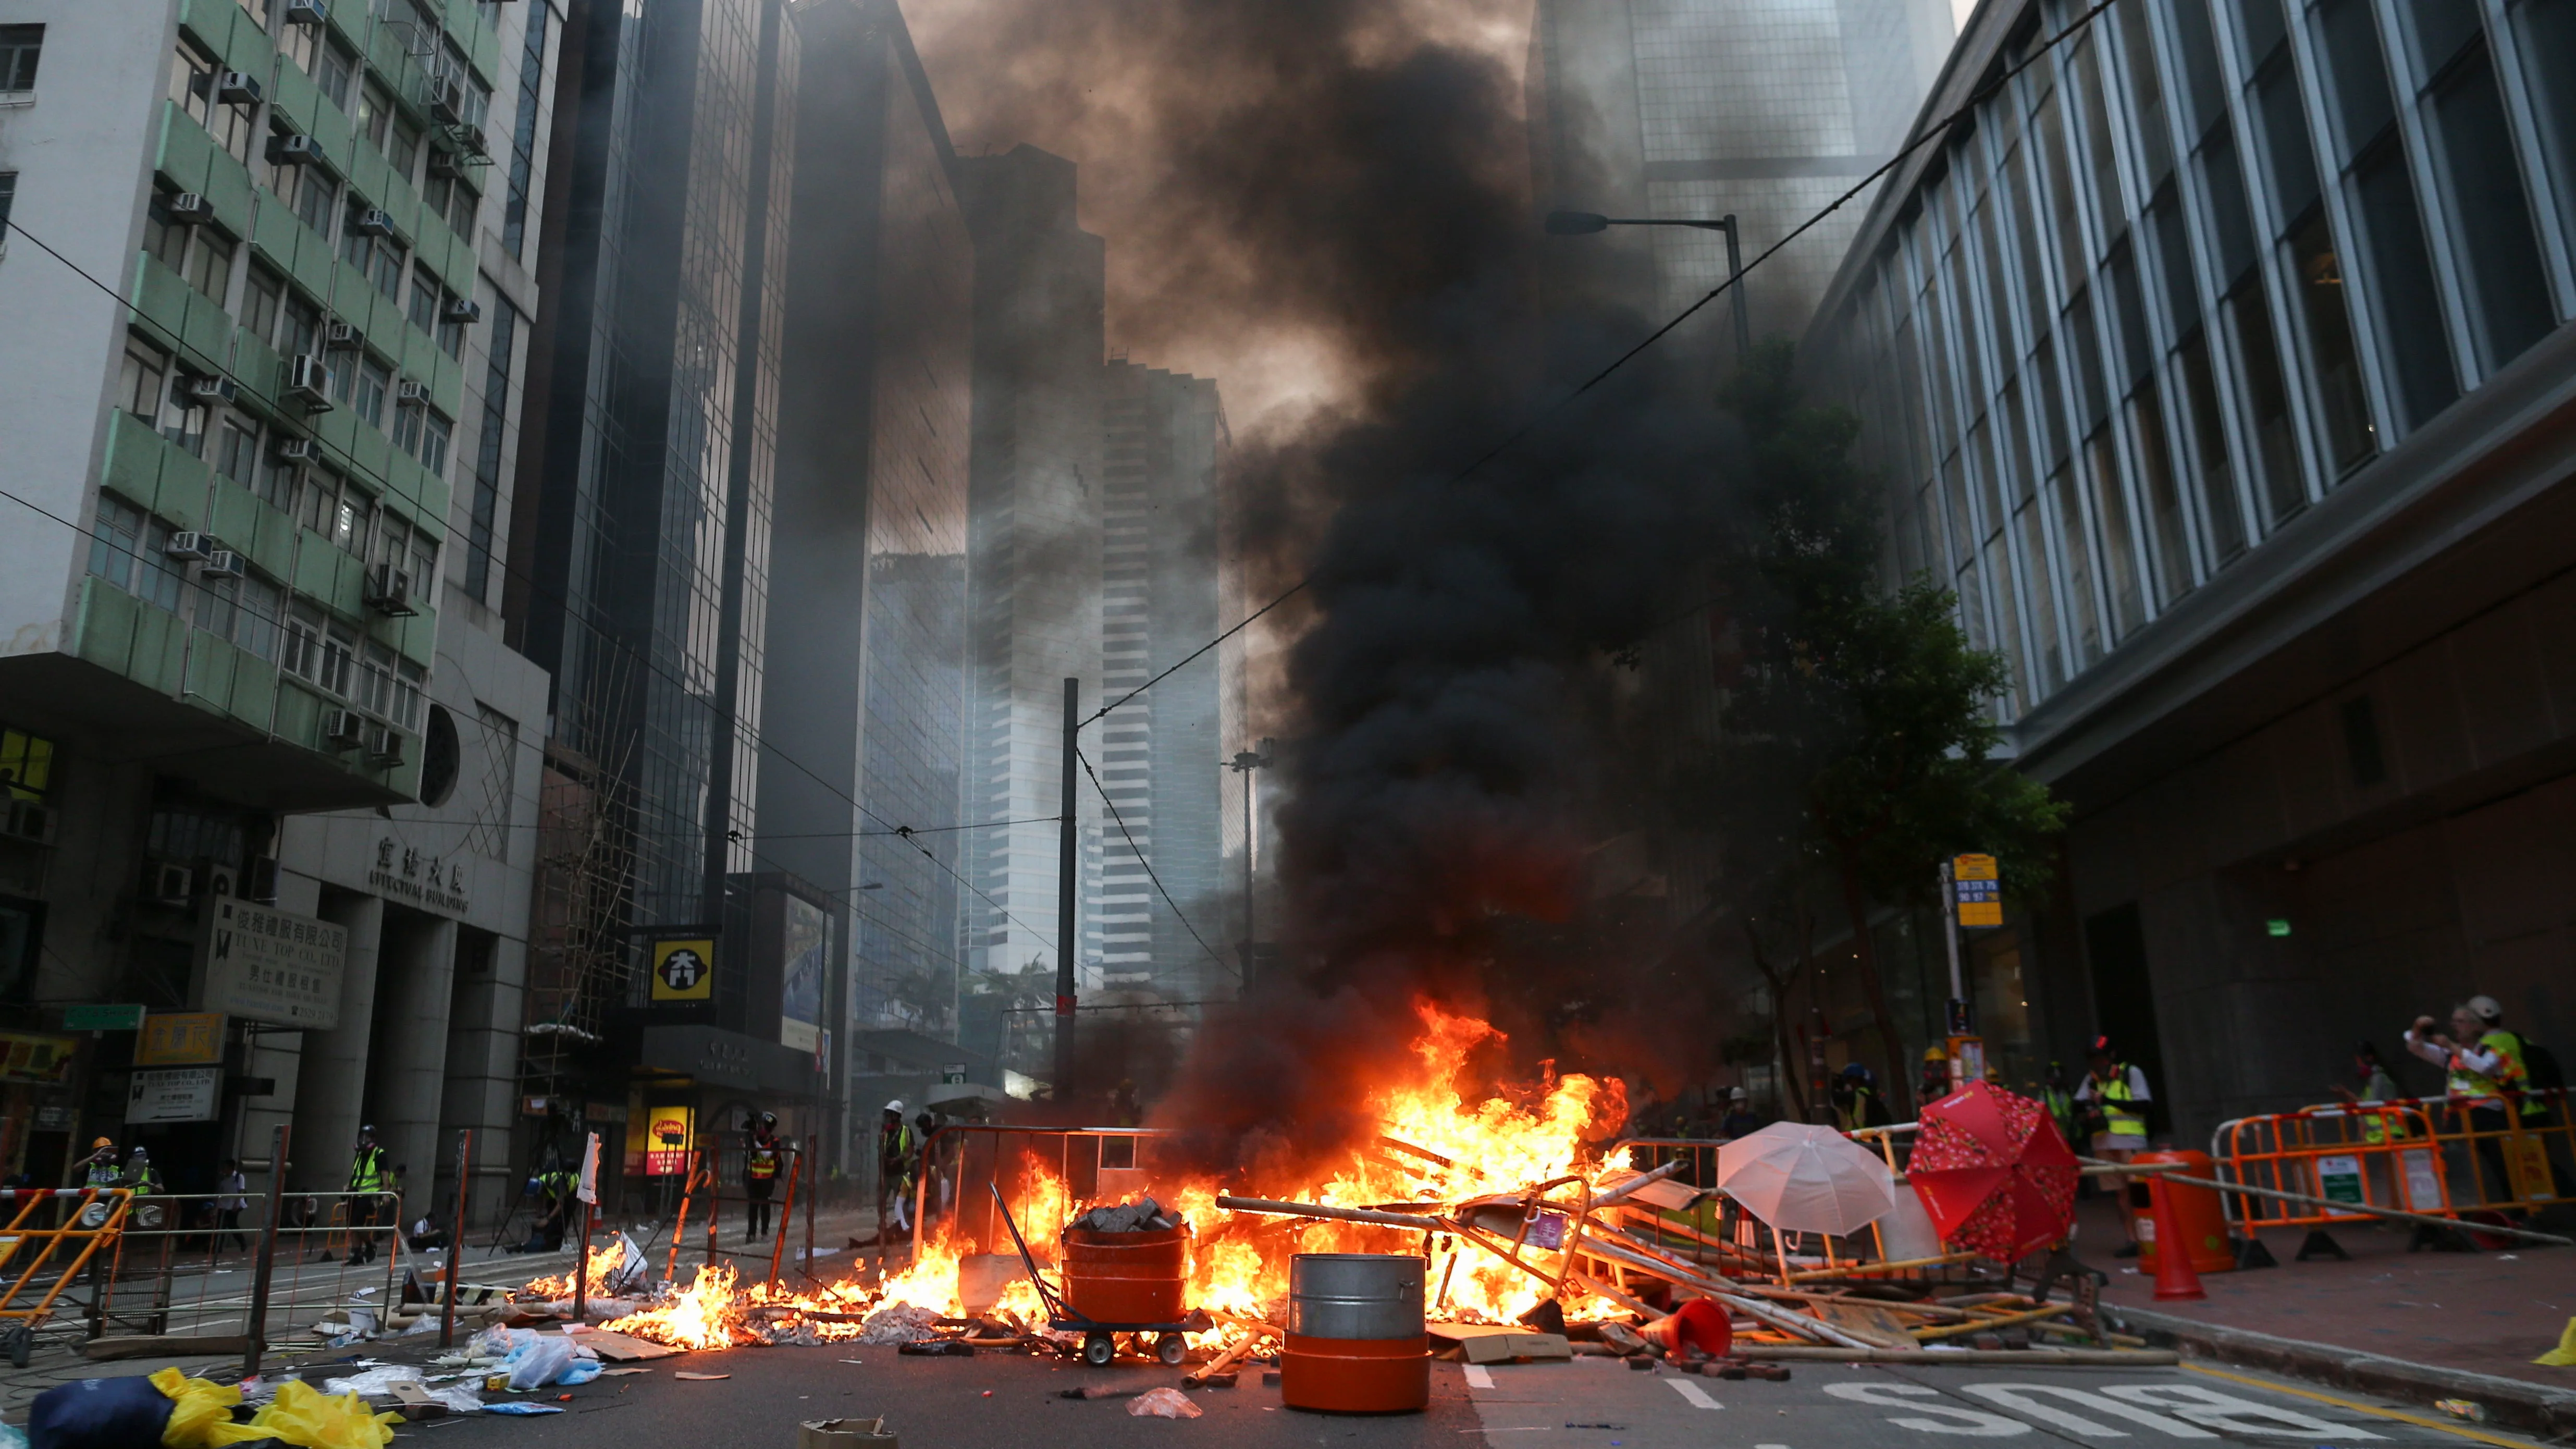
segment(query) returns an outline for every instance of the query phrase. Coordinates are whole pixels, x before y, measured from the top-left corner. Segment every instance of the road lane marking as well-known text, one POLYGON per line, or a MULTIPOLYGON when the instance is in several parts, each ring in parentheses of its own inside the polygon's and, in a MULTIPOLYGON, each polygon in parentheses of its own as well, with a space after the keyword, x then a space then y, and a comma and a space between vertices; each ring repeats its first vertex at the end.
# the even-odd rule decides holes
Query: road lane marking
POLYGON ((1496 1386, 1488 1366, 1478 1364, 1470 1364, 1465 1366, 1465 1379, 1471 1387, 1482 1389, 1491 1389, 1496 1386))
POLYGON ((2531 1449, 2531 1440, 2509 1438, 2467 1427, 2454 1422, 2430 1416, 2376 1406, 2301 1388, 2293 1387, 2184 1362, 2179 1367, 2186 1371, 2226 1380, 2269 1392, 2293 1396, 2339 1408, 2432 1429, 2505 1449, 2531 1449))
POLYGON ((1723 1405, 1709 1396, 1701 1385, 1683 1377, 1664 1380, 1688 1402, 1698 1408, 1706 1410, 1723 1409, 1723 1405))
POLYGON ((2103 1424, 2039 1400, 2041 1395, 2070 1401, 2082 1408, 2152 1427, 2170 1437, 2182 1439, 2209 1439, 2217 1436, 2182 1420, 2080 1389, 2054 1384, 1980 1383, 1961 1386, 1961 1391, 2022 1415, 2086 1437, 2128 1437, 2129 1431, 2103 1424))
POLYGON ((1929 1433, 1986 1437, 2011 1437, 2031 1432, 2030 1424, 2003 1416, 1944 1404, 1919 1402, 1941 1397, 1941 1391, 1927 1386, 1905 1383, 1844 1383, 1825 1384, 1825 1392, 1830 1396, 1857 1403, 1912 1410, 1921 1415, 1936 1415, 1944 1417, 1896 1417, 1886 1420, 1893 1425, 1929 1433))
POLYGON ((2382 1436, 2354 1425, 2330 1423, 2289 1409, 2268 1405, 2191 1384, 2108 1385, 2103 1392, 2118 1398, 2170 1410, 2176 1415, 2212 1429, 2248 1435, 2292 1436, 2378 1440, 2382 1436))

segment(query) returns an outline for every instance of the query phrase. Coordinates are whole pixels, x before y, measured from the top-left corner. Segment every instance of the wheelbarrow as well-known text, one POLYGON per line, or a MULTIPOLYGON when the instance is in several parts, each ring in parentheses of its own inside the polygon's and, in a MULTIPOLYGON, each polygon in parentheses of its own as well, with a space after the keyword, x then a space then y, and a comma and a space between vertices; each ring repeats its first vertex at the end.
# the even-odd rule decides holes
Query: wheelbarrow
POLYGON ((1082 1334, 1081 1358, 1093 1366, 1106 1366, 1116 1355, 1116 1337, 1123 1333, 1141 1341, 1151 1334, 1150 1353, 1163 1364, 1177 1366, 1184 1361, 1188 1348, 1185 1334, 1213 1331, 1214 1321, 1203 1311, 1182 1309, 1184 1228, 1164 1232, 1112 1234, 1067 1230, 1063 1292, 1042 1277, 996 1183, 991 1185, 992 1193, 1055 1332, 1082 1334))

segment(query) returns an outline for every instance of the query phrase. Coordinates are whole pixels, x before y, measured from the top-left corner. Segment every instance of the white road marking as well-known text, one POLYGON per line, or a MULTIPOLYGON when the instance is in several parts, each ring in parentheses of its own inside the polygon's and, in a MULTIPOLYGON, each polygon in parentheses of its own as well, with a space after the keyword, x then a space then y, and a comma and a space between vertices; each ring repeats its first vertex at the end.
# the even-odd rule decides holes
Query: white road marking
POLYGON ((2128 1432, 2041 1401, 2043 1396, 2068 1401, 2087 1410, 2153 1428, 2170 1437, 2184 1439, 2214 1438, 2209 1432, 2176 1419, 2080 1389, 2052 1384, 1982 1383, 1961 1386, 1964 1392, 2031 1419, 2091 1438, 2128 1437, 2128 1432))
POLYGON ((1918 1401, 1940 1397, 1940 1390, 1925 1386, 1899 1383, 1845 1383, 1825 1384, 1826 1394, 1851 1402, 1912 1410, 1921 1415, 1937 1415, 1942 1417, 1893 1417, 1886 1422, 1922 1432, 1980 1437, 2008 1437, 2030 1433, 2031 1426, 2021 1421, 1978 1411, 1918 1401))
POLYGON ((1471 1388, 1490 1389, 1495 1388, 1495 1383, 1488 1367, 1480 1364, 1470 1364, 1465 1366, 1465 1377, 1471 1388))
POLYGON ((1673 1378, 1665 1381, 1688 1402, 1698 1408, 1706 1410, 1723 1409, 1723 1405, 1709 1396, 1701 1385, 1684 1378, 1673 1378))
POLYGON ((2286 1408, 2265 1404, 2190 1384, 2109 1385, 2103 1392, 2131 1402, 2157 1406, 2209 1429, 2254 1435, 2377 1440, 2383 1436, 2347 1423, 2331 1423, 2286 1408))

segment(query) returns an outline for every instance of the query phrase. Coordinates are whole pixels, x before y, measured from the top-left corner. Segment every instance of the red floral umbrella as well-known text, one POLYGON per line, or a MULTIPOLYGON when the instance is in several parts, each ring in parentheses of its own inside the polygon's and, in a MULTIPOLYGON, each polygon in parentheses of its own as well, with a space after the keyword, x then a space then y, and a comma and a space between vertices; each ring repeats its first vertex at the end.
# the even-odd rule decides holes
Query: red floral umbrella
POLYGON ((1946 1244, 2009 1263, 2063 1239, 2071 1226, 2078 1163, 2049 1112, 2038 1101, 1973 1082, 1964 1089, 1925 1107, 1906 1175, 1946 1244))

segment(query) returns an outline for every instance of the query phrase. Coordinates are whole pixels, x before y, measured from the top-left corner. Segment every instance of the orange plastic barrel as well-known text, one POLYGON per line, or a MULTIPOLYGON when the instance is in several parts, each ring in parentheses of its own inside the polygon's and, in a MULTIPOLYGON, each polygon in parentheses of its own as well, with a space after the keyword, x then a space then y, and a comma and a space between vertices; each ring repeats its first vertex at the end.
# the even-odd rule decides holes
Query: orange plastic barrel
POLYGON ((1424 1319, 1424 1259, 1413 1255, 1301 1254, 1292 1256, 1289 1322, 1279 1366, 1282 1401, 1291 1408, 1342 1413, 1422 1412, 1429 1402, 1430 1374, 1424 1319))
MULTIPOLYGON (((2193 1269, 2202 1274, 2234 1270, 2235 1266, 2232 1246, 2219 1192, 2212 1189, 2167 1180, 2166 1191, 2193 1269)), ((2138 1264, 2141 1275, 2153 1279, 2161 1246, 2149 1188, 2144 1178, 2130 1178, 2124 1198, 2135 1227, 2140 1251, 2138 1264)), ((2136 1164, 2178 1163, 2182 1175, 2215 1180, 2214 1162, 2207 1154, 2195 1151, 2161 1150, 2137 1154, 2131 1161, 2136 1164)))
POLYGON ((1151 1325, 1178 1323, 1184 1315, 1186 1228, 1117 1233, 1068 1228, 1061 1235, 1064 1297, 1072 1310, 1097 1323, 1151 1325))

